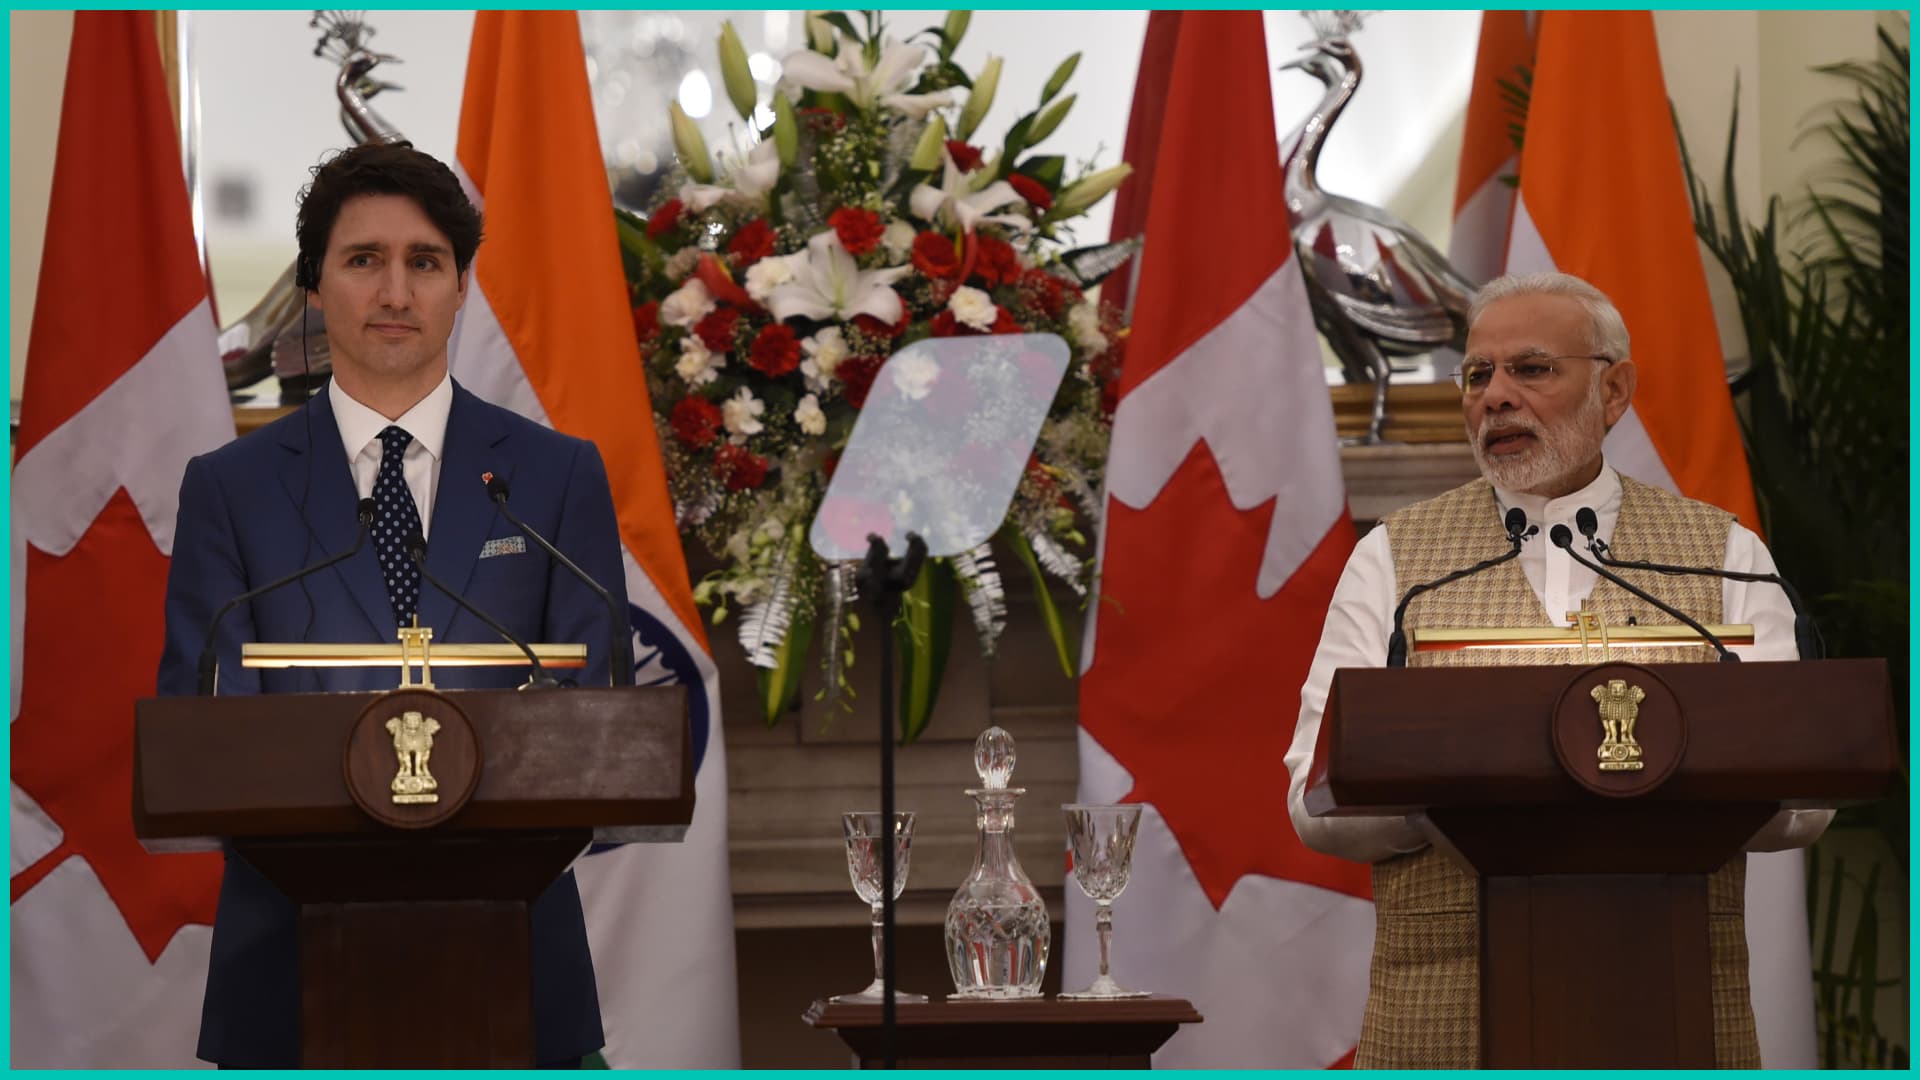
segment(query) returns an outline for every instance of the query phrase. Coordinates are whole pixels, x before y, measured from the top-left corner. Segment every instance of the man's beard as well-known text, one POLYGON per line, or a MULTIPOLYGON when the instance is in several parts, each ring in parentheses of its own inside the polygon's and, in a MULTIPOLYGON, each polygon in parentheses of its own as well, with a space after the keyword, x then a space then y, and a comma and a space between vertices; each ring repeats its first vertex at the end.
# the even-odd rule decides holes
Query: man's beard
POLYGON ((1530 415, 1487 415, 1478 431, 1470 431, 1470 444, 1480 472, 1494 486, 1514 492, 1531 492, 1559 481, 1588 464, 1600 452, 1606 435, 1605 411, 1601 378, 1591 377, 1589 391, 1572 417, 1556 428, 1544 425, 1530 415), (1525 452, 1496 459, 1488 451, 1485 444, 1491 434, 1525 432, 1533 435, 1537 442, 1525 452))

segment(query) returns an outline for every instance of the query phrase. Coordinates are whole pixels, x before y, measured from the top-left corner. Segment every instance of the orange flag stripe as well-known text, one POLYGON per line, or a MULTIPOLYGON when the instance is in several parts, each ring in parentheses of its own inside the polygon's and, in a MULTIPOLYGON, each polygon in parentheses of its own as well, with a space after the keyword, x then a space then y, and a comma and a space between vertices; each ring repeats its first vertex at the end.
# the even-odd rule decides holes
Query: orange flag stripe
POLYGON ((1650 12, 1551 12, 1542 16, 1537 65, 1521 167, 1521 196, 1558 269, 1586 278, 1613 298, 1631 331, 1640 382, 1633 406, 1680 492, 1732 511, 1751 529, 1759 526, 1748 466, 1724 371, 1724 357, 1697 243, 1650 12))
POLYGON ((1513 121, 1498 85, 1499 80, 1517 81, 1519 67, 1533 63, 1534 45, 1527 26, 1528 12, 1518 10, 1483 11, 1479 40, 1466 114, 1461 161, 1454 196, 1455 215, 1516 152, 1507 126, 1513 121))
POLYGON ((607 464, 623 542, 691 635, 705 643, 703 625, 692 598, 658 445, 618 245, 609 190, 595 125, 577 16, 573 11, 516 12, 482 11, 476 15, 458 138, 458 158, 484 199, 486 238, 473 270, 554 428, 595 442, 607 464))

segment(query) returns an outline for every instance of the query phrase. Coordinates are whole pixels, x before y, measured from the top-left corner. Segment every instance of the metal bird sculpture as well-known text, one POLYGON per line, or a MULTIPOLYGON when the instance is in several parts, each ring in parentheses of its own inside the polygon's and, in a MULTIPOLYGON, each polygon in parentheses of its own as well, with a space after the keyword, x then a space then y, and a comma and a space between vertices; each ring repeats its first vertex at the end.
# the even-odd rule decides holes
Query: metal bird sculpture
POLYGON ((1306 71, 1327 86, 1327 93, 1291 139, 1292 149, 1284 161, 1284 190, 1295 246, 1318 328, 1341 361, 1348 382, 1374 381, 1375 388, 1368 434, 1355 441, 1370 444, 1382 442, 1391 357, 1419 355, 1443 347, 1464 348, 1467 309, 1476 288, 1412 227, 1385 210, 1323 191, 1316 178, 1317 163, 1328 132, 1359 86, 1363 67, 1344 33, 1316 41, 1303 55, 1280 68, 1306 71))
MULTIPOLYGON (((306 292, 295 284, 291 263, 257 304, 221 330, 222 363, 229 392, 241 389, 272 373, 279 377, 282 404, 298 404, 322 384, 332 369, 324 322, 318 310, 306 310, 306 292)), ((384 90, 399 90, 400 86, 372 77, 378 65, 400 62, 398 58, 368 48, 374 31, 357 12, 315 12, 309 26, 323 31, 313 54, 339 64, 335 85, 341 124, 355 145, 377 140, 396 141, 404 136, 368 105, 369 100, 384 90)))

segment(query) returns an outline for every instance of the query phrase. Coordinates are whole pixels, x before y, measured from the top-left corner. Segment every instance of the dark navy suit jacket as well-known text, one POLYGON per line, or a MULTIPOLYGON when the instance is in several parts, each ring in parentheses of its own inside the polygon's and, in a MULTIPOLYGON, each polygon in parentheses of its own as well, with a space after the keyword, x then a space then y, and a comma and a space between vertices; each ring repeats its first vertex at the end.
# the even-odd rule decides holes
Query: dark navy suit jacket
MULTIPOLYGON (((427 569, 526 641, 587 643, 589 667, 575 676, 581 686, 607 685, 608 607, 529 540, 523 550, 480 557, 487 540, 521 536, 486 495, 484 473, 507 479, 514 511, 617 596, 624 581, 615 514, 604 465, 595 447, 482 401, 455 384, 428 536, 427 569)), ((358 496, 326 392, 292 415, 189 462, 183 481, 166 600, 166 643, 157 682, 160 694, 194 694, 197 656, 212 612, 236 595, 352 546, 358 496)), ((225 1066, 298 1066, 300 1009, 296 907, 242 858, 228 854, 215 925, 197 1055, 225 1066)), ((238 659, 242 641, 380 643, 396 641, 396 623, 371 541, 351 559, 229 612, 219 631, 219 694, 379 690, 396 686, 398 669, 243 670, 238 659)), ((538 1062, 576 1059, 604 1045, 595 984, 577 886, 570 870, 532 905, 532 990, 538 1062)), ((422 579, 419 622, 434 629, 435 642, 493 642, 500 638, 422 579)), ((448 669, 434 673, 440 688, 512 687, 526 675, 522 668, 448 669)))

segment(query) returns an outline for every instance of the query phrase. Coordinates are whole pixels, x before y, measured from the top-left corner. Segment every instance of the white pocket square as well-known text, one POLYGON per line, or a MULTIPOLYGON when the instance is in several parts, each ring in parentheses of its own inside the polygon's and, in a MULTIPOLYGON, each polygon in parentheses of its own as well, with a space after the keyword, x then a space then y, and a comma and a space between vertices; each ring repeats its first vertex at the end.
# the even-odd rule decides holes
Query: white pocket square
POLYGON ((498 556, 525 553, 527 546, 525 536, 515 536, 492 539, 484 543, 479 556, 480 560, 498 556))

